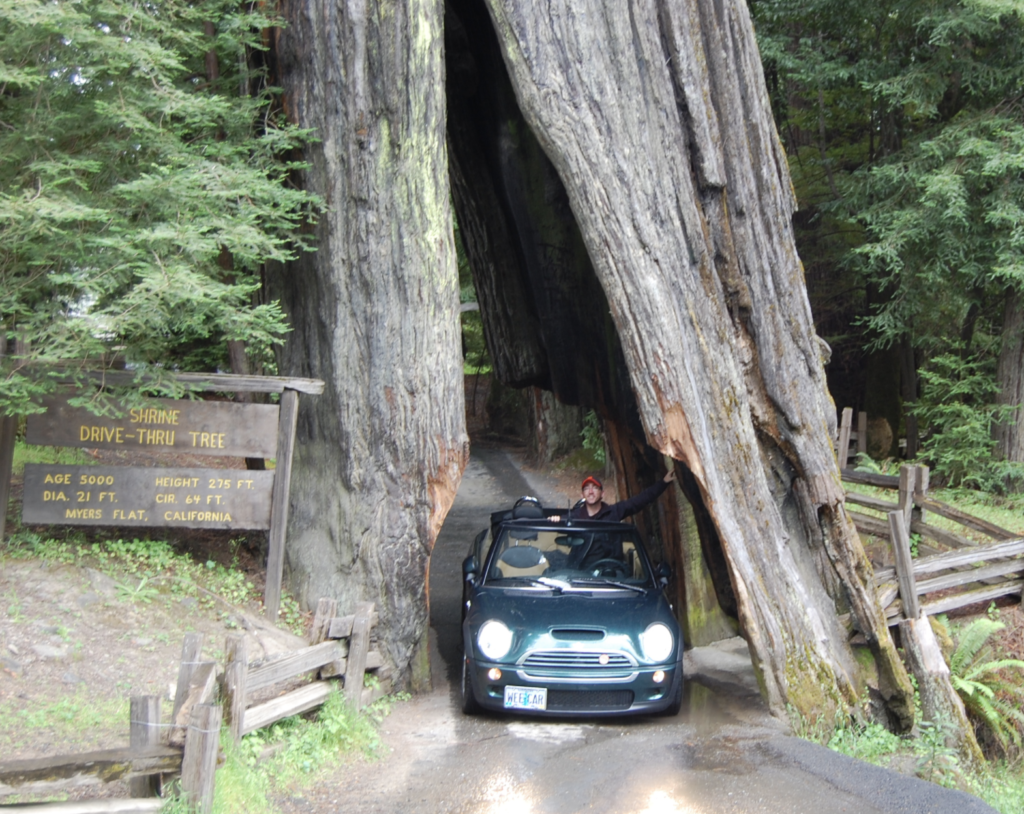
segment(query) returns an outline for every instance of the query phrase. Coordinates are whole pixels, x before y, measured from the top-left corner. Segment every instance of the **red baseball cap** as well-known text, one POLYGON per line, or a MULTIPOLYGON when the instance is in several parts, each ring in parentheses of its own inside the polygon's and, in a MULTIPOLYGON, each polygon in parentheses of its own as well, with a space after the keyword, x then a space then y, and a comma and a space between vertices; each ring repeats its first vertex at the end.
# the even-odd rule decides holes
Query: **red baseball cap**
POLYGON ((588 476, 588 477, 584 479, 581 485, 581 490, 589 484, 594 484, 598 489, 603 491, 603 485, 597 478, 592 476, 588 476))

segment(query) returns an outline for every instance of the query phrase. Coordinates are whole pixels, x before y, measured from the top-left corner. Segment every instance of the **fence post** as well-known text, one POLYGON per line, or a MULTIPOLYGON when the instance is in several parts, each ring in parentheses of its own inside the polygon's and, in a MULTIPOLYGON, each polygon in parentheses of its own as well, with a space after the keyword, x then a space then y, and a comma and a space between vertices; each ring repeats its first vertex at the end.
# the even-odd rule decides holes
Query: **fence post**
MULTIPOLYGON (((930 471, 928 466, 918 464, 917 469, 914 495, 926 499, 928 494, 930 471)), ((921 522, 925 522, 925 509, 915 507, 912 519, 921 522)))
POLYGON ((248 670, 247 645, 244 635, 231 634, 226 637, 225 649, 226 661, 223 683, 224 705, 229 730, 236 743, 240 738, 243 730, 246 705, 246 682, 248 670))
MULTIPOLYGON (((160 697, 156 695, 143 695, 130 698, 130 731, 129 746, 134 750, 160 744, 160 697)), ((160 795, 160 774, 129 778, 129 789, 131 798, 146 798, 160 795)))
POLYGON ((908 619, 917 619, 920 615, 920 606, 918 600, 908 533, 903 512, 899 511, 888 512, 889 525, 895 554, 897 576, 904 617, 908 619))
POLYGON ((187 633, 184 637, 171 720, 175 720, 187 696, 192 676, 198 666, 203 644, 203 633, 187 633))
POLYGON ((902 515, 903 525, 909 540, 910 527, 914 505, 914 498, 917 467, 904 465, 900 467, 898 500, 899 510, 902 515))
POLYGON ((207 814, 212 808, 222 712, 220 706, 204 703, 195 705, 192 709, 185 741, 182 765, 181 786, 189 802, 203 814, 207 814))
POLYGON ((840 469, 845 469, 848 465, 850 436, 852 428, 852 417, 853 409, 848 407, 843 409, 839 435, 837 453, 840 469))
POLYGON ((868 445, 867 442, 867 413, 861 410, 858 414, 857 445, 858 453, 867 454, 868 445))
POLYGON ((356 605, 353 626, 349 641, 349 648, 344 679, 344 690, 346 699, 353 710, 358 711, 361 705, 363 686, 363 679, 369 646, 369 632, 374 607, 373 603, 361 602, 356 605))
MULTIPOLYGON (((321 598, 318 603, 310 635, 309 645, 319 644, 330 638, 330 630, 332 621, 337 615, 337 601, 329 598, 321 598)), ((341 662, 335 661, 327 664, 322 667, 319 674, 320 678, 326 678, 340 675, 342 671, 341 662)))

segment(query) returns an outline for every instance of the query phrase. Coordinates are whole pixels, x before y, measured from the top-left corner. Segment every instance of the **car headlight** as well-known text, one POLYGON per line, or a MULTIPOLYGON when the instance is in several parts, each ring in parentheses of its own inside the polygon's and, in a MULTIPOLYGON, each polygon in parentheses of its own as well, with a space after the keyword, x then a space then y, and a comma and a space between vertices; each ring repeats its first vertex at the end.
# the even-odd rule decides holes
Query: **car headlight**
POLYGON ((508 627, 498 620, 489 620, 482 625, 477 635, 477 644, 482 654, 487 658, 493 660, 499 659, 506 655, 511 648, 512 640, 512 633, 508 627))
POLYGON ((640 636, 641 648, 646 659, 653 662, 660 662, 666 660, 672 652, 674 642, 673 635, 667 626, 662 623, 653 623, 640 636))

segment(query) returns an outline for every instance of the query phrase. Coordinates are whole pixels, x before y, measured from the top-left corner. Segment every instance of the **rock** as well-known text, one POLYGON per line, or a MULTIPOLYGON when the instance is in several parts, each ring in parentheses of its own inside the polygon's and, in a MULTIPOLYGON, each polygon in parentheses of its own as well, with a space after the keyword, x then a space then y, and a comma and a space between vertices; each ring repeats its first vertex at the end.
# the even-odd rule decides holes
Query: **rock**
POLYGON ((84 571, 94 591, 106 596, 113 597, 116 593, 118 583, 115 580, 101 572, 91 568, 85 568, 84 571))
POLYGON ((69 670, 62 675, 61 680, 64 684, 73 684, 84 683, 84 679, 83 679, 69 670))
POLYGON ((79 596, 76 601, 78 605, 83 608, 88 607, 101 601, 101 597, 96 593, 91 591, 79 596))
POLYGON ((47 659, 64 659, 67 655, 67 649, 62 647, 57 647, 49 645, 39 644, 32 646, 33 651, 42 658, 47 659))
POLYGON ((24 673, 24 666, 19 662, 6 656, 4 657, 0 657, 0 666, 4 670, 9 672, 17 676, 22 676, 24 673))
POLYGON ((12 643, 8 643, 7 647, 10 652, 15 655, 19 655, 19 649, 12 643))

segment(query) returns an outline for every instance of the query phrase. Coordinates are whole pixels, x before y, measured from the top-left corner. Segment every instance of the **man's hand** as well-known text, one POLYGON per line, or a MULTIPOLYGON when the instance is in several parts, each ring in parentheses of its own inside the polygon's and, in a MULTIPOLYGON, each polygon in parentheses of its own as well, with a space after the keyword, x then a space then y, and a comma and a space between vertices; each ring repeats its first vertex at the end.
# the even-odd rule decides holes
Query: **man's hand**
POLYGON ((676 473, 674 468, 669 470, 666 474, 663 479, 664 482, 668 483, 672 482, 676 480, 676 473))

